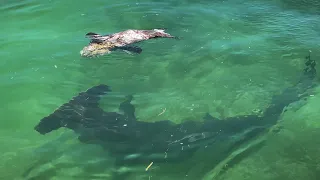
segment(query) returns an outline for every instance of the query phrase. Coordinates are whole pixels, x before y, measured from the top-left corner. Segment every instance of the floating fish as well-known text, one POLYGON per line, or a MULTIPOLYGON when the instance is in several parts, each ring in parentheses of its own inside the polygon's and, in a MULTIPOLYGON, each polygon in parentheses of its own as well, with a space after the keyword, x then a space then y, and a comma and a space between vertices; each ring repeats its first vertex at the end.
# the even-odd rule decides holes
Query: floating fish
POLYGON ((94 57, 103 55, 108 54, 116 50, 121 50, 126 52, 130 54, 133 53, 141 53, 142 49, 139 47, 131 45, 141 41, 157 38, 177 38, 167 33, 166 33, 164 29, 142 30, 138 30, 130 29, 128 30, 108 35, 102 35, 92 32, 86 33, 86 37, 91 39, 90 43, 86 46, 79 52, 82 57, 94 57))

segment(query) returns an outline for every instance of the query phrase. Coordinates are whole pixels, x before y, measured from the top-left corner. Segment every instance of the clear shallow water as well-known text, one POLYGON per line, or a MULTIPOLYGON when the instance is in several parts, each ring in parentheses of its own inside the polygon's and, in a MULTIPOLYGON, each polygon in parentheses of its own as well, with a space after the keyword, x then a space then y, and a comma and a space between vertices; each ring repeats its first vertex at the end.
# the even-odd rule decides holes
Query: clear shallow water
MULTIPOLYGON (((85 166, 89 160, 79 159, 73 149, 77 146, 80 153, 92 152, 88 159, 103 161, 99 148, 85 146, 72 141, 73 133, 65 135, 73 144, 69 146, 57 138, 61 131, 45 136, 38 135, 32 128, 42 118, 76 94, 96 84, 103 83, 112 86, 113 93, 102 100, 102 106, 108 110, 115 110, 124 95, 134 94, 138 119, 145 121, 154 121, 164 119, 170 119, 176 122, 180 122, 187 118, 201 118, 207 111, 218 118, 252 113, 257 109, 264 109, 268 104, 272 95, 295 83, 304 66, 304 58, 311 49, 313 59, 319 59, 320 26, 319 3, 315 1, 308 1, 291 4, 287 1, 180 1, 116 1, 112 2, 98 1, 75 2, 71 1, 33 1, 2 1, 0 9, 2 25, 0 39, 2 101, 1 106, 2 121, 0 121, 1 132, 1 159, 4 163, 0 168, 1 175, 6 179, 13 179, 19 176, 38 159, 49 158, 48 162, 60 166, 64 173, 47 173, 46 177, 55 177, 59 179, 93 178, 94 174, 99 174, 106 179, 108 172, 96 163, 90 168, 96 171, 82 172, 80 164, 85 166), (88 41, 83 37, 89 31, 106 34, 131 28, 140 29, 166 27, 171 34, 182 37, 181 40, 160 39, 141 43, 143 54, 132 56, 119 52, 95 59, 85 59, 80 57, 79 52, 88 41), (69 171, 61 165, 65 160, 69 171), (43 146, 46 142, 52 146, 43 146), (165 109, 165 113, 158 116, 165 109)), ((182 169, 180 173, 172 172, 167 178, 182 179, 186 173, 182 169)), ((205 172, 197 171, 195 177, 200 178, 205 172)), ((105 157, 104 167, 108 164, 109 159, 105 157)))

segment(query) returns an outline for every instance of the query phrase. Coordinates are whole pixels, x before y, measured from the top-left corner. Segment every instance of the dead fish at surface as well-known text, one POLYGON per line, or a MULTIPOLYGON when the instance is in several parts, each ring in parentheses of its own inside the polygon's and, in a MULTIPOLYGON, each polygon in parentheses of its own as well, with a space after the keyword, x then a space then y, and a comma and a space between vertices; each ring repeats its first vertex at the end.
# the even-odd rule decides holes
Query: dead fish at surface
POLYGON ((142 30, 129 29, 129 30, 124 31, 108 35, 103 35, 91 32, 87 33, 85 37, 90 38, 91 42, 80 51, 80 55, 83 57, 94 57, 103 55, 108 54, 116 50, 122 50, 128 53, 141 53, 142 49, 139 47, 131 45, 138 42, 156 38, 177 38, 167 33, 166 33, 164 29, 142 30))

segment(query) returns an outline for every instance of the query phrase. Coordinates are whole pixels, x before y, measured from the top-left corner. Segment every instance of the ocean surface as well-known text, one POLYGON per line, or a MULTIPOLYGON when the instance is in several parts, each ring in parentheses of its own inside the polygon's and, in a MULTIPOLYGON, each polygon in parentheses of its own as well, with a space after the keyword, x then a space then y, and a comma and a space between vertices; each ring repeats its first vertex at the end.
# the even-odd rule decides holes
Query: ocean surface
MULTIPOLYGON (((316 0, 254 0, 250 1, 238 0, 215 1, 205 0, 167 0, 163 1, 147 0, 127 0, 111 1, 95 0, 87 1, 55 0, 1 0, 0 5, 0 87, 1 97, 0 110, 1 114, 0 127, 0 179, 7 180, 21 179, 30 180, 60 180, 115 179, 111 172, 132 170, 130 177, 118 177, 119 180, 157 180, 212 179, 208 174, 214 167, 213 163, 193 160, 179 165, 154 166, 149 172, 143 171, 148 164, 142 166, 113 168, 112 157, 98 146, 81 144, 74 133, 64 128, 46 135, 40 135, 33 128, 40 120, 79 93, 95 85, 108 84, 113 91, 101 100, 101 106, 107 111, 116 111, 126 95, 133 95, 137 118, 142 121, 152 122, 167 119, 179 124, 187 119, 200 119, 207 113, 219 118, 253 114, 262 111, 269 106, 272 96, 295 84, 303 71, 306 56, 310 53, 312 59, 320 60, 320 2, 316 0), (167 28, 167 32, 181 39, 157 39, 139 43, 143 53, 132 55, 118 51, 108 55, 95 58, 80 58, 80 50, 90 41, 84 37, 87 32, 106 34, 122 31, 128 29, 152 29, 154 28, 167 28)), ((318 180, 320 176, 320 141, 315 138, 320 136, 319 95, 315 91, 308 101, 294 110, 282 115, 283 131, 279 134, 268 137, 266 145, 260 150, 242 160, 215 179, 231 180, 318 180)))

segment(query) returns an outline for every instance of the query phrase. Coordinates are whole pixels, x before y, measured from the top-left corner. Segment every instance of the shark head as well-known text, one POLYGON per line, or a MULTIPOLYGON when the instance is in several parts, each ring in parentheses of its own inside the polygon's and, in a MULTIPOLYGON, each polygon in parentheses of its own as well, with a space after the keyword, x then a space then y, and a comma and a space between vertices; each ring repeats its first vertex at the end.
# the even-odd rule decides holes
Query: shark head
POLYGON ((49 115, 49 116, 43 118, 34 128, 36 131, 43 135, 55 130, 60 129, 58 128, 62 127, 60 120, 56 120, 60 118, 53 115, 49 115))

